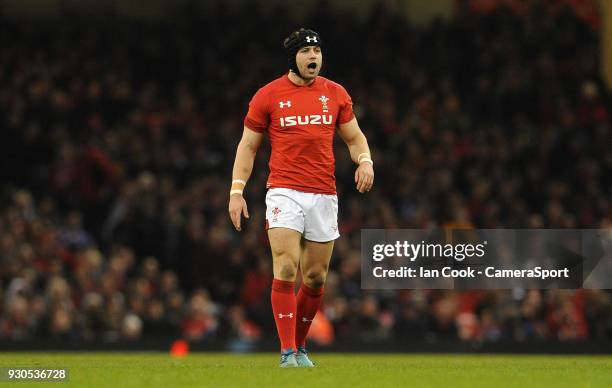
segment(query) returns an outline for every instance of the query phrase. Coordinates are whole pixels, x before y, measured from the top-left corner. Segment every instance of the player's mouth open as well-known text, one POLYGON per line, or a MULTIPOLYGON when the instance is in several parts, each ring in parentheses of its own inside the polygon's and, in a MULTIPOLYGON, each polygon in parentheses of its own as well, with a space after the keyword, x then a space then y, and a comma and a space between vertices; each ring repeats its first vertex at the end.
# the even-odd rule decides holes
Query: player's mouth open
POLYGON ((311 69, 315 69, 317 68, 317 64, 313 62, 314 63, 309 63, 307 66, 307 68, 311 69))

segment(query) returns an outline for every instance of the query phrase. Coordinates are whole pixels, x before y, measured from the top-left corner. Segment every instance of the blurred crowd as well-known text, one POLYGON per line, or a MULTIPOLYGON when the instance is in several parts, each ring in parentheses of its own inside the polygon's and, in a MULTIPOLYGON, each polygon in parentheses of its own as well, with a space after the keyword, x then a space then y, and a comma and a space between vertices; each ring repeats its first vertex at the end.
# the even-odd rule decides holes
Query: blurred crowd
MULTIPOLYGON (((241 234, 233 230, 226 212, 231 169, 249 99, 258 88, 287 71, 281 40, 299 25, 280 7, 265 12, 250 4, 232 8, 219 3, 213 10, 184 9, 164 23, 137 22, 106 15, 84 19, 67 16, 59 22, 0 22, 0 114, 1 140, 0 265, 0 340, 56 339, 78 341, 113 341, 184 337, 193 341, 228 339, 238 348, 254 343, 275 330, 269 300, 271 261, 264 225, 264 200, 269 146, 261 148, 245 193, 251 216, 241 234)), ((599 31, 559 2, 533 1, 519 12, 503 6, 482 12, 459 1, 453 20, 437 20, 424 27, 409 25, 389 3, 376 6, 366 18, 321 6, 301 24, 317 30, 323 38, 324 75, 343 84, 353 97, 355 112, 371 145, 376 171, 375 190, 364 197, 353 188, 353 165, 342 141, 336 150, 341 239, 336 242, 323 305, 313 325, 312 338, 324 345, 340 339, 376 340, 390 338, 481 341, 578 340, 612 338, 612 295, 606 290, 366 291, 360 289, 360 228, 424 228, 443 226, 490 228, 608 228, 612 226, 612 141, 610 101, 599 74, 599 31)))

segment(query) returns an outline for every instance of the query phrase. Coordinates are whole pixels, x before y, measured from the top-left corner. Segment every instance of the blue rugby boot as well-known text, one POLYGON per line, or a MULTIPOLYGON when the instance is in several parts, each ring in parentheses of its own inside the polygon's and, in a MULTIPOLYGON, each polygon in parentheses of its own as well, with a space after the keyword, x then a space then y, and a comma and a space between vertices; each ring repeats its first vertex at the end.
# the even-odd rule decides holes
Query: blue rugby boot
POLYGON ((281 352, 280 365, 278 365, 282 368, 287 368, 298 367, 298 364, 296 360, 296 354, 294 350, 290 349, 285 351, 281 352))
POLYGON ((315 366, 313 362, 309 359, 308 354, 304 346, 299 346, 295 357, 297 362, 298 367, 313 367, 315 366))

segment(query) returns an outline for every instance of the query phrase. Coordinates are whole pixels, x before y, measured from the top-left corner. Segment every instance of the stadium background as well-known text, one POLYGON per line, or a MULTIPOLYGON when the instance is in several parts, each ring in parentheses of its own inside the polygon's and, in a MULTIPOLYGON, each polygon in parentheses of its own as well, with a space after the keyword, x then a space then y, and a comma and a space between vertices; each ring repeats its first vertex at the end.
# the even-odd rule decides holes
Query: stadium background
POLYGON ((326 349, 390 347, 406 350, 462 345, 516 344, 522 349, 587 344, 610 350, 612 334, 612 300, 609 290, 367 291, 360 290, 360 228, 424 228, 440 224, 484 228, 609 228, 612 223, 612 164, 609 90, 604 82, 612 67, 606 60, 610 24, 597 2, 588 0, 530 1, 435 1, 428 7, 413 1, 307 2, 303 9, 278 2, 153 2, 143 6, 120 2, 41 1, 0 2, 0 174, 0 344, 4 347, 161 347, 181 337, 200 349, 276 349, 270 303, 271 262, 262 220, 268 148, 261 149, 246 194, 252 216, 242 234, 233 231, 226 211, 232 162, 249 99, 258 88, 287 70, 281 40, 298 26, 309 26, 324 38, 324 75, 343 83, 354 99, 356 113, 370 142, 376 164, 376 189, 364 197, 353 190, 353 165, 343 144, 336 145, 341 237, 336 246, 322 310, 312 327, 313 342, 326 349))

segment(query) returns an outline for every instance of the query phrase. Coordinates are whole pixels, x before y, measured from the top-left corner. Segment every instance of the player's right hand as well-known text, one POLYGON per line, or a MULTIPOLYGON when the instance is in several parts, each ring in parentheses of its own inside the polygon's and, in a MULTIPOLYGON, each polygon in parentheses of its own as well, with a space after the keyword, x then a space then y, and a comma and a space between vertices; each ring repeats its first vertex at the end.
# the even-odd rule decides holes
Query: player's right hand
POLYGON ((241 231, 241 217, 243 214, 246 219, 250 218, 249 217, 248 208, 245 200, 242 194, 231 194, 229 202, 229 212, 230 218, 233 224, 237 231, 241 231))

